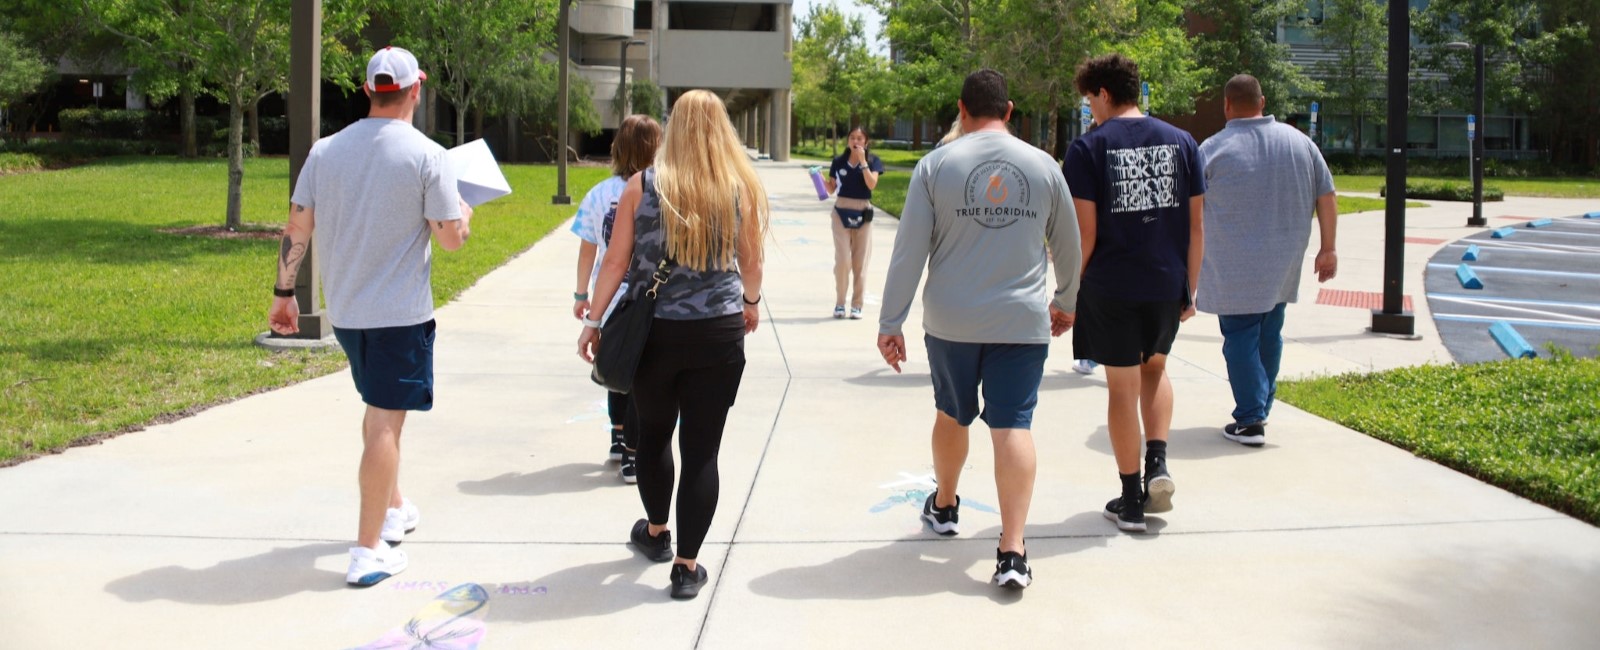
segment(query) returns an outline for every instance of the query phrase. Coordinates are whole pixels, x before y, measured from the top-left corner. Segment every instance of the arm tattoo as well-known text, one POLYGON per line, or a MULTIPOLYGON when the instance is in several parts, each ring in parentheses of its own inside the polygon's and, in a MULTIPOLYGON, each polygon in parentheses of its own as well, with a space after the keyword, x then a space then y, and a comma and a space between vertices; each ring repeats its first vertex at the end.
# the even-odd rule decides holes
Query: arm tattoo
POLYGON ((287 289, 293 287, 299 268, 299 264, 305 254, 306 244, 293 242, 289 235, 285 235, 282 239, 280 246, 279 265, 279 288, 287 289))

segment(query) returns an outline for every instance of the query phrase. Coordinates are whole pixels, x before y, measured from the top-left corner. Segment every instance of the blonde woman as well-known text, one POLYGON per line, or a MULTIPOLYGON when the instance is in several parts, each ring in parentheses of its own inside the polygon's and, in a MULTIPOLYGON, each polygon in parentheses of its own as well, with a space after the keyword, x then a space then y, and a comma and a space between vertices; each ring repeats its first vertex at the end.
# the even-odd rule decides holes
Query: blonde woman
MULTIPOLYGON (((675 104, 653 167, 631 178, 620 200, 610 245, 590 305, 607 305, 627 274, 635 293, 653 284, 647 281, 664 255, 673 266, 666 282, 659 287, 653 320, 632 388, 633 412, 638 431, 637 484, 647 516, 634 524, 629 541, 654 562, 672 561, 670 596, 680 599, 694 598, 709 577, 695 559, 712 521, 718 498, 717 456, 729 408, 735 401, 745 364, 743 338, 758 326, 765 238, 769 212, 766 193, 742 147, 719 96, 698 89, 682 95, 675 104), (670 442, 679 424, 679 453, 683 464, 677 497, 678 547, 674 555, 667 525, 674 491, 674 465, 670 442)), ((589 311, 578 344, 580 356, 592 363, 599 336, 596 311, 589 311)))

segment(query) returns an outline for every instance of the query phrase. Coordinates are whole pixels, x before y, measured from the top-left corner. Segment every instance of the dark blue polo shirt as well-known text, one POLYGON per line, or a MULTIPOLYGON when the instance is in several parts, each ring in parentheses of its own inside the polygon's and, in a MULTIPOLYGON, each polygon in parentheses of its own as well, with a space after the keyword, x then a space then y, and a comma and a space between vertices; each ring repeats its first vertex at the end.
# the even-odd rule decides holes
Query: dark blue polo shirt
MULTIPOLYGON (((867 187, 862 171, 850 165, 850 153, 847 152, 833 159, 829 173, 830 178, 835 179, 839 183, 838 196, 848 198, 871 200, 873 191, 867 187)), ((866 155, 866 162, 864 166, 872 171, 880 174, 885 170, 881 159, 869 151, 866 155)))

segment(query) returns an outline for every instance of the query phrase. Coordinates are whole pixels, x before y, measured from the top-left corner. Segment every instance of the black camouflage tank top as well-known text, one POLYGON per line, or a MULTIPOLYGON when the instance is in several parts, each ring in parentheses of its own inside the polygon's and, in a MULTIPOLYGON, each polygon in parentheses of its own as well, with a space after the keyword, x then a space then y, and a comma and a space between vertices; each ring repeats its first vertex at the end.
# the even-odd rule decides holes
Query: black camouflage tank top
MULTIPOLYGON (((711 269, 700 271, 677 265, 673 269, 669 280, 659 288, 654 317, 668 320, 701 320, 742 313, 742 283, 737 268, 723 270, 711 269)), ((635 241, 630 279, 635 291, 644 292, 654 283, 650 278, 665 253, 665 233, 662 227, 662 206, 656 190, 654 168, 649 168, 642 173, 643 195, 635 216, 635 241)))

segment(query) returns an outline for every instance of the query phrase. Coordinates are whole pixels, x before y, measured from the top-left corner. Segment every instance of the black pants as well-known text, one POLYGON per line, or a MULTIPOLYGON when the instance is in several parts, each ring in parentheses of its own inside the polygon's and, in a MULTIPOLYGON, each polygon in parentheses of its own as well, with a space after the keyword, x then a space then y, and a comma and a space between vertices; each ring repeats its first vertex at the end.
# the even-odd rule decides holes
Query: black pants
POLYGON ((637 449, 638 445, 637 427, 628 425, 631 420, 631 399, 627 393, 608 392, 608 411, 610 421, 614 429, 621 427, 623 434, 623 445, 629 449, 637 449))
POLYGON ((679 451, 683 465, 677 499, 678 557, 695 559, 712 522, 719 495, 718 454, 728 411, 734 403, 745 366, 742 315, 692 321, 654 319, 631 392, 637 441, 638 489, 650 523, 665 525, 669 518, 674 487, 674 462, 670 447, 675 426, 681 424, 679 451))

